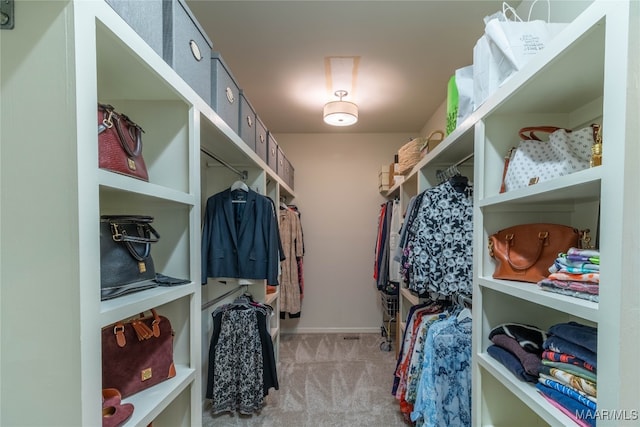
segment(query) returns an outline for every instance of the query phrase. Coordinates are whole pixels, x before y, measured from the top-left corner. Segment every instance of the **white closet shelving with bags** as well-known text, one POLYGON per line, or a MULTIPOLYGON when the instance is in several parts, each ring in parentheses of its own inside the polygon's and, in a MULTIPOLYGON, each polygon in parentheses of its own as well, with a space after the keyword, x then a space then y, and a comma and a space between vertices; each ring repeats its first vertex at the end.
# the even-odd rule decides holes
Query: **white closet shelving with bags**
MULTIPOLYGON (((576 18, 522 69, 500 87, 438 146, 416 165, 403 182, 389 189, 387 198, 399 197, 404 212, 412 196, 438 183, 434 172, 472 154, 474 205, 473 384, 473 426, 561 426, 576 425, 572 419, 545 400, 532 384, 521 381, 487 353, 490 330, 503 323, 519 322, 547 329, 556 323, 574 321, 598 328, 598 426, 637 425, 640 394, 636 380, 640 375, 635 355, 640 351, 640 289, 637 285, 640 225, 637 220, 640 207, 636 186, 640 179, 639 159, 640 71, 638 44, 640 37, 640 3, 633 1, 603 1, 587 5, 568 2, 550 2, 553 8, 585 9, 571 12, 576 18), (601 289, 598 303, 541 290, 536 284, 493 279, 494 263, 487 246, 488 236, 508 226, 536 222, 560 223, 591 230, 592 243, 599 234, 598 246, 602 260, 600 278, 601 289), (585 127, 594 122, 602 125, 603 150, 602 165, 521 189, 500 193, 505 153, 519 141, 518 130, 526 126, 548 125, 574 129, 585 127)), ((400 288, 400 329, 411 306, 421 301, 406 288, 400 288)))
MULTIPOLYGON (((473 339, 473 426, 543 425, 564 426, 576 424, 572 419, 544 399, 532 384, 521 381, 488 354, 489 332, 502 323, 515 322, 533 325, 545 330, 557 323, 574 321, 598 328, 597 408, 602 411, 596 418, 598 426, 638 425, 638 386, 639 368, 633 356, 640 350, 640 335, 636 333, 639 324, 638 251, 637 243, 639 202, 636 196, 638 178, 638 79, 639 3, 634 1, 594 1, 520 71, 514 75, 475 111, 468 121, 474 124, 475 164, 473 339), (579 229, 590 229, 594 241, 598 233, 601 258, 599 303, 542 290, 534 283, 498 280, 492 277, 495 266, 487 247, 488 236, 511 225, 539 222, 566 224, 579 229), (517 190, 499 193, 505 154, 518 140, 518 130, 526 126, 549 125, 573 129, 583 128, 594 122, 602 124, 603 146, 602 165, 517 190)), ((553 7, 563 7, 563 2, 552 2, 553 7)))
MULTIPOLYGON (((204 185, 209 178, 202 171, 207 168, 201 146, 248 173, 247 183, 278 202, 281 197, 294 198, 293 190, 260 159, 198 94, 104 1, 68 1, 15 2, 15 28, 0 32, 2 101, 1 134, 2 223, 1 270, 2 402, 0 425, 101 425, 101 329, 119 320, 134 317, 153 308, 170 319, 174 332, 174 357, 176 376, 124 400, 135 405, 133 415, 124 425, 188 426, 202 424, 203 393, 202 345, 201 214, 203 196, 212 189, 204 185), (99 221, 101 214, 131 213, 151 215, 161 238, 151 251, 157 272, 190 281, 185 285, 155 288, 106 301, 100 299, 100 256, 99 221), (146 182, 98 169, 97 102, 110 103, 143 127, 143 153, 150 179, 146 182)), ((257 300, 271 304, 277 310, 278 294, 266 295, 264 284, 251 290, 257 300)), ((279 333, 277 320, 272 323, 271 335, 277 344, 279 333)), ((227 187, 235 180, 221 171, 227 187)))

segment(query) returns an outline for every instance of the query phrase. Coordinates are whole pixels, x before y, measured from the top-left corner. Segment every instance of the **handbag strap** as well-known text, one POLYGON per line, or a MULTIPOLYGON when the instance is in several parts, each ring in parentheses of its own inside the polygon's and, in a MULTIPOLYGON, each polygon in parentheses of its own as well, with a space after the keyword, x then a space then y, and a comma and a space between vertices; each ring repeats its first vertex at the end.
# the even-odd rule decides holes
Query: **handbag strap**
POLYGON ((153 319, 151 328, 143 321, 149 319, 144 317, 144 313, 141 313, 139 318, 128 322, 120 321, 115 324, 113 330, 115 336, 116 342, 119 347, 123 347, 126 345, 125 326, 129 322, 134 330, 139 341, 147 340, 153 337, 157 338, 160 337, 160 326, 161 318, 157 313, 155 309, 151 309, 153 319))
POLYGON ((109 128, 115 127, 119 142, 125 152, 131 157, 136 157, 140 155, 142 151, 142 139, 141 135, 144 131, 141 127, 134 122, 127 116, 121 113, 116 112, 113 106, 106 104, 98 104, 103 113, 102 127, 99 124, 99 133, 105 130, 104 127, 109 128), (136 144, 132 149, 129 144, 122 129, 122 124, 120 123, 124 120, 128 126, 128 130, 129 138, 136 144))
POLYGON ((571 132, 571 130, 552 126, 534 126, 532 127, 525 127, 520 129, 519 135, 522 140, 531 140, 542 141, 536 134, 535 136, 535 132, 541 132, 552 133, 558 130, 563 129, 567 131, 567 132, 571 132))
POLYGON ((140 262, 144 261, 150 256, 151 244, 159 241, 160 235, 150 223, 154 219, 151 217, 122 216, 103 216, 101 220, 109 223, 112 235, 112 239, 117 242, 123 242, 133 258, 140 262), (137 236, 128 234, 124 228, 118 226, 122 224, 135 224, 140 232, 137 236), (144 249, 140 253, 134 246, 134 244, 144 244, 144 249), (142 221, 137 219, 142 217, 142 221))
POLYGON ((514 234, 511 233, 506 235, 505 238, 507 242, 506 254, 506 258, 510 266, 515 270, 526 270, 530 268, 537 262, 541 255, 544 246, 544 242, 548 239, 549 231, 542 231, 538 233, 538 246, 537 253, 534 259, 528 264, 524 266, 518 266, 511 260, 510 255, 510 248, 513 244, 514 234))

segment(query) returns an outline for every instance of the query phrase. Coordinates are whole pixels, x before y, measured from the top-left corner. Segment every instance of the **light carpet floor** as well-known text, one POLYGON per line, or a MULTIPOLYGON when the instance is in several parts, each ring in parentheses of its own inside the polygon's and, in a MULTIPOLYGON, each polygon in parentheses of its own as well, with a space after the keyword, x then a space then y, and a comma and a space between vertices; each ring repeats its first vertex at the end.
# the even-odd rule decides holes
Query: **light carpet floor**
POLYGON ((281 336, 278 370, 279 390, 271 389, 265 400, 265 406, 260 412, 251 416, 227 413, 213 415, 205 403, 203 417, 203 427, 261 426, 298 426, 331 427, 354 426, 382 427, 405 426, 397 401, 391 394, 395 364, 395 350, 381 351, 380 344, 386 341, 378 334, 299 334, 281 336))

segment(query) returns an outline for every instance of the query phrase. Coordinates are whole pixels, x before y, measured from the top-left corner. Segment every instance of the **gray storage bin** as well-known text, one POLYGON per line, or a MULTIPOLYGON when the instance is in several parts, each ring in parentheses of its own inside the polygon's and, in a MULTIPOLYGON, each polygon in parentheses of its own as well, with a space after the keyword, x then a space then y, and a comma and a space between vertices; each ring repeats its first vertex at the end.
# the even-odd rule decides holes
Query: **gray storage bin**
POLYGON ((266 163, 268 163, 267 152, 267 138, 268 132, 265 126, 258 116, 256 114, 256 132, 255 151, 262 160, 266 163))
POLYGON ((276 172, 279 177, 283 179, 282 180, 286 182, 286 178, 285 157, 284 152, 283 152, 281 147, 277 146, 277 168, 276 172))
POLYGON ((272 133, 268 131, 267 140, 268 140, 267 147, 267 164, 273 171, 277 173, 278 153, 278 145, 272 133))
POLYGON ((105 0, 115 11, 119 15, 123 18, 142 39, 146 41, 149 46, 161 56, 163 55, 163 4, 162 0, 105 0))
POLYGON ((210 104, 211 90, 211 55, 212 43, 183 0, 163 0, 163 18, 164 28, 163 51, 163 58, 207 104, 210 104))
POLYGON ((285 168, 287 168, 287 170, 285 174, 287 178, 287 183, 292 191, 293 189, 294 191, 294 170, 293 166, 289 160, 285 158, 285 168))
POLYGON ((256 145, 256 115, 255 111, 244 94, 242 90, 240 90, 240 106, 239 129, 239 135, 244 142, 254 151, 256 150, 255 143, 256 145))
POLYGON ((239 88, 229 69, 218 52, 213 52, 211 59, 211 76, 212 80, 211 87, 211 106, 232 130, 238 133, 240 108, 240 103, 239 88))

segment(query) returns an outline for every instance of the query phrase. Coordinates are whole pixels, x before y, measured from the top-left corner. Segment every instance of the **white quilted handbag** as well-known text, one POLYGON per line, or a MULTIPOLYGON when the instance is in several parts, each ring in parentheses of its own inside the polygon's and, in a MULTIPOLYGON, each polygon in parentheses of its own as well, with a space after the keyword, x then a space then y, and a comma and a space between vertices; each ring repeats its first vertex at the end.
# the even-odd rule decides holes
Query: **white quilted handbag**
POLYGON ((510 191, 566 175, 589 168, 592 154, 592 147, 600 137, 600 127, 597 123, 575 131, 549 126, 526 127, 521 129, 519 133, 521 140, 519 144, 505 160, 505 171, 503 175, 503 181, 500 192, 510 191), (543 141, 534 133, 541 132, 549 133, 549 141, 543 141))

